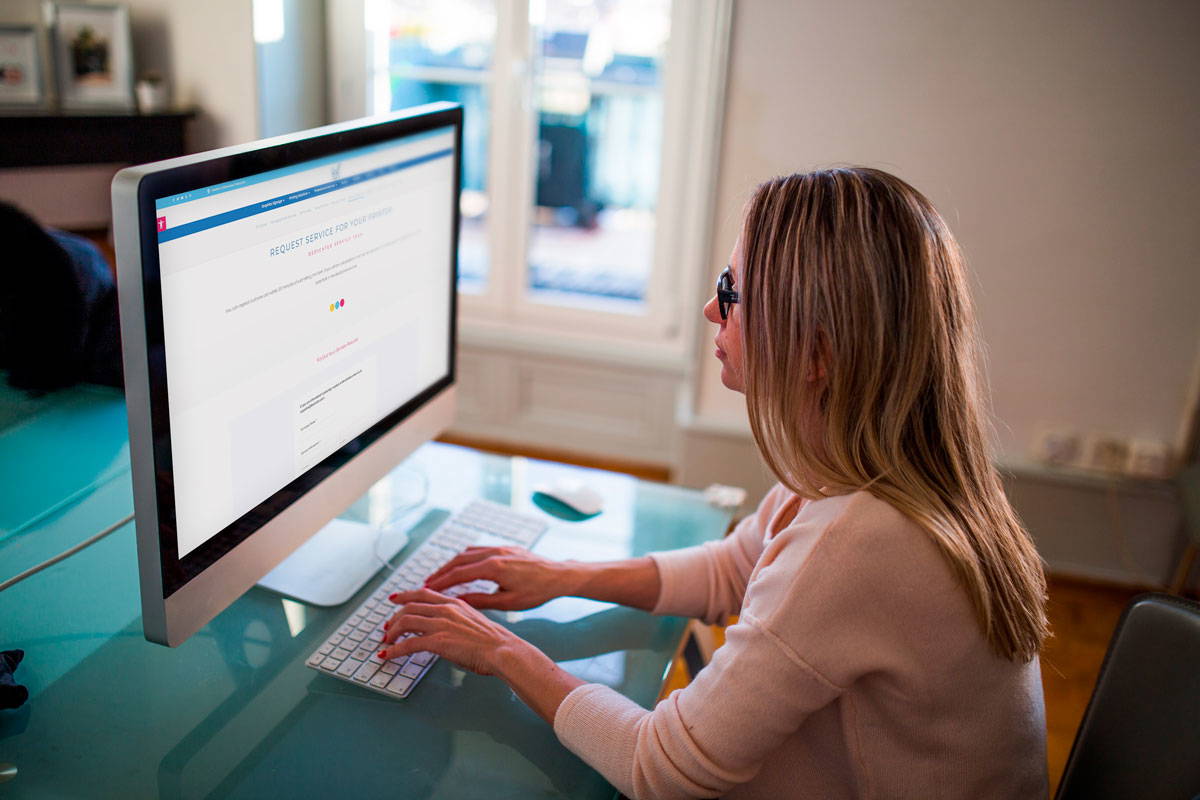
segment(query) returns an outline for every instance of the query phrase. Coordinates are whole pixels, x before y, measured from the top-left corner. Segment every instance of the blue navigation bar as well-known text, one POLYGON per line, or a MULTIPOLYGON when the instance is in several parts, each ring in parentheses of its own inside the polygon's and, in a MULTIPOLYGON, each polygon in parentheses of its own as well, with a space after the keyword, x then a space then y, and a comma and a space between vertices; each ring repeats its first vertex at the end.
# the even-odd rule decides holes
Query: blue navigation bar
POLYGON ((401 146, 407 146, 420 141, 438 136, 444 136, 452 132, 454 128, 448 126, 419 134, 382 142, 276 169, 243 178, 157 199, 155 204, 158 211, 171 206, 246 187, 251 185, 310 170, 326 164, 330 164, 401 146))
POLYGON ((322 184, 293 192, 174 227, 169 227, 158 232, 158 242, 162 244, 182 237, 312 198, 326 193, 353 186, 368 180, 377 178, 434 160, 451 156, 454 148, 447 148, 402 161, 369 170, 322 184))

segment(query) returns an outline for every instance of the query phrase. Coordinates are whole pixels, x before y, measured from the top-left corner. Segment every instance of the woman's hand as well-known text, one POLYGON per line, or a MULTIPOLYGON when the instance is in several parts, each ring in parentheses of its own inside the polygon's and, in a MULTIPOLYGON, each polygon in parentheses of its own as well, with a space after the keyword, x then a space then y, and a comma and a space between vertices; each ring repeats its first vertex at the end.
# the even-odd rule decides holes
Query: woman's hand
POLYGON ((497 675, 502 657, 529 645, 510 631, 460 600, 427 589, 392 594, 389 598, 400 607, 385 623, 384 647, 376 656, 385 660, 422 651, 435 653, 473 672, 484 675, 497 675), (421 634, 405 638, 400 638, 409 633, 421 634))
POLYGON ((470 547, 448 562, 426 579, 425 587, 440 593, 456 585, 478 580, 493 581, 498 587, 494 594, 462 594, 459 599, 478 609, 519 610, 533 608, 557 597, 572 593, 575 572, 570 564, 552 561, 517 547, 470 547))
POLYGON ((457 598, 451 598, 429 589, 391 594, 391 600, 401 606, 385 625, 384 648, 377 654, 379 658, 390 659, 421 651, 432 652, 476 673, 497 676, 506 681, 521 698, 551 726, 561 701, 584 681, 561 669, 540 650, 457 598), (422 635, 402 638, 408 632, 422 635))

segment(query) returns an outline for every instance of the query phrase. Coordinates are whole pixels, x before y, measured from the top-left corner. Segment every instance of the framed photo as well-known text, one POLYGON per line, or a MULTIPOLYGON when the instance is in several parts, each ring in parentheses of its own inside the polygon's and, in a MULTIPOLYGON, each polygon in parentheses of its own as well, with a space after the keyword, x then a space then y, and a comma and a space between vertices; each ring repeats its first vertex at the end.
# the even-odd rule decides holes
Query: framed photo
POLYGON ((65 110, 134 110, 134 66, 128 8, 117 5, 97 5, 78 3, 47 3, 46 8, 47 22, 51 29, 51 36, 60 106, 65 110))
POLYGON ((46 96, 42 76, 42 66, 37 31, 34 26, 14 25, 0 25, 0 107, 40 107, 45 105, 46 96))

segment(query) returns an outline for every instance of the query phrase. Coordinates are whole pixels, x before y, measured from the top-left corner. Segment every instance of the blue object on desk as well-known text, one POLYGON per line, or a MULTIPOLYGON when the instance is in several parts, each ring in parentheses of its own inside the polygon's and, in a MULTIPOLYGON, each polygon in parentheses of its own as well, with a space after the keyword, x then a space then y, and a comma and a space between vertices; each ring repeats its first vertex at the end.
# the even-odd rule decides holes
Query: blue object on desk
POLYGON ((534 491, 531 497, 533 504, 546 513, 561 520, 572 522, 580 522, 597 516, 599 512, 591 514, 584 514, 551 496, 542 492, 534 491))
MULTIPOLYGON (((16 765, 17 775, 4 785, 4 797, 218 797, 311 796, 354 792, 388 796, 447 798, 615 797, 605 779, 558 743, 552 729, 515 698, 503 681, 466 672, 441 659, 410 698, 397 702, 305 669, 304 658, 342 621, 347 608, 313 608, 255 588, 176 650, 149 643, 142 638, 133 525, 1 594, 3 648, 20 647, 28 652, 21 671, 32 696, 19 714, 0 714, 0 760, 16 765)), ((8 577, 67 548, 133 510, 127 471, 79 495, 121 461, 125 423, 111 396, 87 391, 48 402, 27 423, 0 430, 0 453, 26 456, 35 468, 11 474, 57 510, 15 536, 0 539, 0 576, 8 577)), ((576 675, 608 685, 648 708, 655 701, 687 621, 576 598, 560 598, 528 612, 492 614, 576 675)), ((696 491, 639 481, 626 475, 587 470, 587 479, 607 500, 604 514, 567 526, 553 524, 534 550, 547 557, 608 560, 720 538, 730 514, 709 506, 696 491)), ((429 475, 432 509, 456 508, 475 496, 539 513, 530 501, 531 486, 580 473, 579 468, 429 444, 405 462, 429 475)), ((397 484, 354 503, 344 516, 363 519, 383 511, 370 504, 389 495, 402 498, 403 469, 384 479, 397 484)), ((418 521, 401 559, 420 545, 444 515, 434 511, 418 521)), ((374 587, 373 581, 350 602, 359 603, 374 587)), ((32 503, 13 518, 39 513, 32 503)))

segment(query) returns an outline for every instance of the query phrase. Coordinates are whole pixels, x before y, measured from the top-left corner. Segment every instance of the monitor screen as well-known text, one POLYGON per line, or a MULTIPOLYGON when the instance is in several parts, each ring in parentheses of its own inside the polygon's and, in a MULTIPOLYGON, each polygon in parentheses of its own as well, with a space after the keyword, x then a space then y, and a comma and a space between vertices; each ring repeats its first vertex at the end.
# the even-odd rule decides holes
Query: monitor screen
MULTIPOLYGON (((440 106, 124 171, 113 183, 124 335, 137 316, 145 342, 126 341, 125 349, 139 542, 154 527, 161 604, 224 561, 237 558, 242 545, 323 485, 453 384, 460 109, 440 106), (137 259, 130 255, 136 226, 137 259), (143 496, 153 482, 153 499, 143 496)), ((288 544, 233 571, 258 578, 299 542, 288 544)), ((340 510, 326 498, 305 515, 306 537, 340 510)), ((380 470, 376 467, 350 481, 360 494, 380 470)), ((337 496, 354 498, 343 485, 337 496)))

